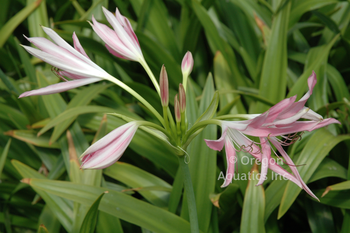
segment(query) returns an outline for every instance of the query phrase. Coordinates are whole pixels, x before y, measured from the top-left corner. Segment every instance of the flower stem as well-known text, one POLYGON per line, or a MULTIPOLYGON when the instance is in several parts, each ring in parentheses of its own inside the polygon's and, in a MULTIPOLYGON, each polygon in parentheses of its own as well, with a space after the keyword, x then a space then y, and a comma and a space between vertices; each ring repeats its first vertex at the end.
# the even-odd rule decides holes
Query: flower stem
POLYGON ((196 204, 192 182, 188 165, 185 160, 186 160, 186 154, 185 156, 179 157, 179 163, 183 173, 184 177, 184 186, 187 199, 188 208, 190 221, 191 231, 191 233, 199 233, 198 219, 197 214, 196 204))
POLYGON ((141 96, 131 88, 119 80, 112 76, 111 76, 107 78, 106 79, 114 83, 132 95, 148 108, 154 115, 164 127, 164 123, 165 125, 163 118, 152 105, 148 102, 141 96))
POLYGON ((147 73, 151 80, 156 90, 160 97, 160 88, 158 83, 153 73, 149 67, 147 63, 143 58, 140 62, 140 63, 143 67, 147 73))

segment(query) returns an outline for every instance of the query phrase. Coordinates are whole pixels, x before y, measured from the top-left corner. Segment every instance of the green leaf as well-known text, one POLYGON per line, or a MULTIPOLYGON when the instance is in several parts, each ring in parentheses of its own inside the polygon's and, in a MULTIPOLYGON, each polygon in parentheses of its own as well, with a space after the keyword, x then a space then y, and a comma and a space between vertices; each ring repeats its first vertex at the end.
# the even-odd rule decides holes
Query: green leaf
MULTIPOLYGON (((33 85, 31 84, 35 83, 36 79, 36 77, 35 68, 31 62, 29 55, 21 45, 20 47, 20 43, 16 37, 15 39, 17 50, 20 56, 21 61, 23 65, 25 72, 29 79, 30 80, 29 85, 32 88, 33 85)), ((40 35, 35 34, 32 36, 38 36, 40 35)), ((41 28, 40 26, 40 30, 43 31, 41 28)))
POLYGON ((219 94, 217 90, 214 94, 213 98, 207 109, 205 111, 197 120, 195 123, 195 124, 202 121, 210 119, 216 114, 217 109, 219 102, 219 94))
POLYGON ((45 226, 46 225, 40 225, 37 232, 40 233, 49 233, 49 232, 45 226))
MULTIPOLYGON (((215 125, 208 126, 192 141, 187 150, 188 154, 190 172, 192 180, 196 202, 198 217, 199 229, 204 232, 208 230, 211 217, 212 204, 209 198, 210 194, 214 193, 216 170, 216 151, 210 149, 205 143, 204 139, 216 139, 217 130, 215 125)), ((213 80, 210 74, 208 77, 203 92, 199 108, 199 113, 203 112, 208 108, 215 93, 213 80)), ((186 197, 183 203, 183 211, 181 215, 188 219, 187 206, 186 197)))
MULTIPOLYGON (((347 191, 335 191, 331 192, 324 196, 325 197, 320 198, 320 202, 323 204, 336 207, 343 209, 350 209, 350 201, 349 197, 350 193, 350 190, 345 190, 347 191)), ((315 191, 315 195, 320 196, 321 196, 324 191, 325 190, 317 190, 319 191, 315 191)))
MULTIPOLYGON (((28 23, 29 35, 32 37, 44 37, 48 38, 48 37, 44 31, 42 30, 41 26, 49 27, 49 22, 47 13, 47 9, 46 0, 43 0, 38 8, 33 13, 29 15, 28 19, 28 23)), ((27 0, 27 5, 32 3, 36 1, 37 0, 27 0)))
MULTIPOLYGON (((305 164, 308 166, 302 166, 299 170, 300 175, 303 179, 306 184, 312 175, 320 164, 324 158, 335 145, 342 141, 350 139, 350 135, 345 135, 335 136, 325 129, 318 129, 314 134, 307 143, 295 164, 305 164)), ((287 211, 293 203, 297 197, 301 190, 298 186, 293 183, 289 181, 283 195, 280 206, 278 214, 278 218, 281 218, 287 211)))
POLYGON ((12 107, 10 106, 12 105, 7 105, 0 103, 0 118, 8 120, 13 122, 18 129, 26 129, 26 126, 29 125, 29 122, 27 117, 20 111, 12 107))
POLYGON ((299 20, 301 16, 305 13, 309 11, 318 9, 324 6, 330 5, 331 4, 336 3, 339 1, 331 0, 309 0, 305 1, 291 1, 293 2, 291 11, 290 15, 289 24, 288 28, 290 28, 296 24, 299 20))
POLYGON ((312 232, 317 233, 323 233, 336 232, 331 208, 328 206, 315 202, 311 202, 307 200, 306 202, 305 200, 305 205, 309 224, 312 232))
POLYGON ((163 208, 168 206, 169 193, 170 193, 172 187, 168 183, 157 177, 141 169, 129 164, 117 162, 113 165, 109 167, 104 170, 104 174, 113 178, 125 184, 138 191, 144 198, 150 202, 155 205, 163 208), (148 190, 145 188, 153 186, 163 187, 170 192, 148 190))
MULTIPOLYGON (((99 84, 95 84, 81 90, 69 103, 66 108, 66 111, 72 108, 84 105, 86 105, 91 102, 91 100, 103 91, 108 87, 111 85, 99 84)), ((77 117, 77 115, 73 115, 68 119, 62 122, 61 120, 59 127, 57 125, 55 128, 51 136, 50 140, 51 142, 55 142, 60 136, 69 126, 71 124, 72 124, 77 117)))
MULTIPOLYGON (((288 23, 291 5, 291 1, 289 1, 285 7, 275 16, 272 24, 271 33, 267 47, 267 50, 265 54, 262 70, 260 81, 259 90, 259 95, 271 101, 276 103, 281 100, 285 97, 287 70, 287 39, 288 23), (277 91, 270 91, 275 90, 277 91)), ((270 107, 258 102, 256 110, 258 112, 262 112, 266 111, 270 107)))
POLYGON ((267 221, 274 210, 277 208, 281 201, 287 183, 285 180, 281 179, 276 179, 269 185, 265 192, 265 198, 266 204, 264 217, 264 221, 267 222, 267 221))
POLYGON ((94 233, 97 221, 98 214, 98 210, 100 203, 101 200, 106 193, 108 193, 108 191, 104 192, 95 200, 95 201, 91 206, 86 214, 83 222, 80 229, 80 233, 94 233))
POLYGON ((322 13, 316 10, 315 9, 312 13, 322 21, 331 31, 337 34, 341 33, 340 32, 340 31, 336 23, 329 17, 328 17, 322 13))
POLYGON ((1 176, 6 160, 8 153, 11 143, 11 139, 9 139, 3 151, 2 152, 0 159, 0 179, 1 181, 1 176))
POLYGON ((71 119, 73 119, 77 117, 82 114, 91 113, 110 113, 115 111, 116 110, 108 107, 100 106, 78 106, 76 107, 70 108, 60 114, 53 119, 42 128, 38 133, 38 135, 41 135, 46 132, 53 127, 60 125, 61 128, 61 123, 71 119))
MULTIPOLYGON (((34 189, 42 198, 45 202, 50 208, 62 225, 69 233, 72 227, 73 221, 73 214, 72 203, 54 194, 50 194, 44 191, 34 188, 34 189)), ((26 177, 28 178, 47 179, 47 178, 33 169, 22 163, 15 160, 11 160, 13 165, 21 175, 24 179, 26 177)))
POLYGON ((326 157, 317 168, 315 172, 313 173, 308 182, 311 183, 317 180, 327 177, 336 177, 344 179, 348 178, 347 177, 347 170, 342 166, 335 161, 331 159, 326 157))
MULTIPOLYGON (((231 73, 228 63, 225 60, 221 52, 217 52, 214 58, 214 76, 216 87, 217 90, 221 93, 222 93, 226 90, 235 90, 238 88, 234 86, 231 73)), ((220 109, 221 109, 228 104, 234 100, 239 95, 234 92, 230 93, 226 93, 221 95, 220 98, 220 109)), ((229 112, 232 114, 242 113, 246 113, 246 111, 241 101, 238 101, 237 105, 229 112)))
POLYGON ((235 78, 233 80, 235 86, 242 85, 246 84, 246 80, 242 76, 238 68, 235 54, 231 47, 220 36, 217 29, 208 14, 208 13, 204 7, 200 5, 197 1, 192 1, 192 6, 195 13, 202 25, 205 31, 206 36, 210 43, 212 50, 214 54, 219 50, 223 55, 227 63, 230 64, 230 69, 232 74, 235 78))
POLYGON ((241 222, 241 233, 261 233, 265 232, 264 222, 265 202, 265 197, 264 190, 262 185, 256 186, 259 180, 259 175, 258 177, 259 172, 256 167, 253 167, 245 194, 243 205, 242 215, 241 222))
MULTIPOLYGON (((100 210, 127 221, 155 232, 166 232, 170 229, 175 233, 190 232, 190 226, 188 222, 181 218, 164 210, 120 192, 118 192, 111 190, 107 190, 110 193, 102 199, 99 206, 99 210, 100 210)), ((85 185, 62 181, 55 181, 39 179, 31 179, 27 181, 32 187, 82 204, 87 205, 91 205, 106 188, 93 187, 89 185, 85 185)))
POLYGON ((27 6, 20 11, 14 16, 9 20, 7 22, 0 30, 0 47, 1 49, 9 37, 17 27, 20 24, 40 5, 41 1, 42 0, 38 0, 27 6))
POLYGON ((317 49, 317 57, 316 55, 313 57, 317 58, 309 62, 308 67, 308 68, 304 70, 303 74, 301 75, 288 94, 287 97, 290 97, 296 95, 299 97, 301 97, 305 91, 307 87, 307 81, 308 77, 312 74, 312 71, 318 69, 322 64, 328 56, 331 48, 332 48, 334 44, 337 40, 339 36, 339 34, 335 36, 331 42, 325 45, 316 48, 313 50, 317 49))
POLYGON ((327 187, 325 191, 322 195, 323 198, 326 194, 328 194, 329 191, 333 191, 346 190, 350 189, 350 181, 348 181, 350 180, 346 181, 332 185, 327 187))
POLYGON ((43 136, 37 137, 35 132, 31 130, 12 130, 5 133, 7 135, 13 137, 17 139, 36 146, 47 148, 60 148, 58 144, 59 143, 50 143, 49 139, 47 136, 43 136))

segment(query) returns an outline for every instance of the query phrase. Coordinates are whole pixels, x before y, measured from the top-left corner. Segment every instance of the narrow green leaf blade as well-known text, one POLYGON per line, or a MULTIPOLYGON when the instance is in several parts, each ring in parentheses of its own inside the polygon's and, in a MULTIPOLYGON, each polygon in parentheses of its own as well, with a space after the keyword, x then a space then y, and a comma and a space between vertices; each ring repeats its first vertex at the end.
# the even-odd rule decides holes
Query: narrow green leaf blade
POLYGON ((101 200, 106 193, 108 193, 108 191, 104 192, 95 200, 95 201, 91 206, 86 214, 80 229, 80 233, 91 233, 95 232, 95 229, 97 221, 98 214, 98 210, 100 203, 101 200))

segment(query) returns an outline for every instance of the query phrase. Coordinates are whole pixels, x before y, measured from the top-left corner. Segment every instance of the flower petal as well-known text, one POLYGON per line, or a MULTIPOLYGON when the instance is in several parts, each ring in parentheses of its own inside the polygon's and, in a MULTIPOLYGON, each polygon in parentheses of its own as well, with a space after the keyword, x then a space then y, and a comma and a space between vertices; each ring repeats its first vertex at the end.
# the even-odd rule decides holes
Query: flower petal
POLYGON ((99 70, 102 72, 104 72, 105 71, 93 62, 87 57, 81 53, 76 50, 64 40, 54 31, 51 29, 46 27, 42 27, 46 34, 59 46, 65 49, 78 58, 89 65, 90 66, 97 70, 99 70))
POLYGON ((225 179, 224 183, 221 186, 222 188, 228 186, 232 181, 233 175, 234 177, 235 168, 236 156, 236 152, 234 147, 232 143, 229 139, 226 139, 225 142, 226 157, 227 163, 227 167, 225 179))
POLYGON ((308 187, 302 179, 294 163, 288 155, 284 150, 276 138, 272 137, 273 138, 270 138, 271 143, 273 144, 283 157, 286 161, 296 178, 298 179, 301 184, 302 188, 311 196, 318 200, 319 200, 308 187))
POLYGON ((107 146, 111 143, 117 138, 118 138, 128 130, 131 129, 136 130, 138 126, 137 122, 133 121, 132 121, 117 128, 112 131, 103 137, 88 148, 80 157, 80 158, 86 155, 97 151, 107 146))
POLYGON ((54 55, 50 54, 34 48, 28 46, 24 46, 22 45, 29 53, 50 64, 55 67, 59 68, 59 69, 67 71, 73 74, 94 78, 102 78, 110 76, 104 71, 97 70, 92 67, 88 65, 83 63, 78 66, 80 67, 74 66, 75 65, 71 63, 71 60, 63 59, 54 55))
POLYGON ((123 127, 121 131, 119 126, 116 130, 120 130, 118 133, 114 132, 110 135, 106 135, 107 136, 107 140, 103 138, 98 141, 99 143, 92 149, 89 148, 83 155, 82 162, 82 168, 101 169, 109 166, 115 163, 122 155, 130 143, 137 129, 138 125, 136 122, 131 122, 130 121, 131 125, 127 124, 127 127, 123 127), (113 138, 116 134, 117 137, 113 138), (92 153, 87 153, 89 151, 92 153))
POLYGON ((224 145, 226 136, 226 132, 224 131, 221 136, 218 140, 209 140, 205 139, 205 141, 208 147, 214 150, 221 151, 224 145))
POLYGON ((20 98, 29 96, 40 95, 45 95, 63 92, 77 87, 100 81, 100 79, 94 78, 87 78, 83 79, 75 80, 72 81, 62 82, 38 89, 22 93, 19 97, 20 98))
POLYGON ((271 147, 267 139, 265 138, 260 138, 261 146, 261 168, 260 177, 259 181, 256 186, 261 185, 265 180, 267 176, 268 167, 270 158, 271 158, 271 147))
POLYGON ((75 50, 76 50, 86 57, 90 60, 90 59, 87 55, 85 51, 81 45, 79 40, 78 39, 78 38, 75 33, 74 31, 73 33, 73 37, 72 35, 75 50))

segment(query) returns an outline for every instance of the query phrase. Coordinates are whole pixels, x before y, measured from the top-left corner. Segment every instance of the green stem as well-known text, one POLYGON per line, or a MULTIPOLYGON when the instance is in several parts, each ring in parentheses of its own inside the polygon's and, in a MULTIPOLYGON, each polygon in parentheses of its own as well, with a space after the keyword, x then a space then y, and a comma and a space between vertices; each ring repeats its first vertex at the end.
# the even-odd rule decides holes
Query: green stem
POLYGON ((208 120, 204 120, 197 123, 192 126, 186 133, 183 139, 183 142, 186 142, 189 137, 190 136, 194 133, 201 128, 202 128, 210 124, 215 124, 219 126, 221 126, 221 122, 218 120, 214 119, 210 119, 208 120))
POLYGON ((168 116, 167 111, 168 107, 163 107, 163 116, 165 124, 165 127, 168 132, 171 132, 169 126, 168 116))
POLYGON ((108 77, 106 79, 114 83, 132 95, 148 108, 157 118, 164 127, 164 121, 162 117, 151 104, 150 104, 141 96, 131 88, 119 80, 112 76, 108 77))
POLYGON ((188 208, 190 221, 191 231, 191 233, 199 233, 198 219, 197 214, 196 204, 194 192, 192 184, 192 182, 188 165, 185 161, 186 157, 186 154, 185 156, 179 157, 179 164, 182 170, 184 177, 184 186, 187 199, 188 208))
POLYGON ((143 67, 147 73, 151 80, 156 90, 160 97, 160 88, 158 83, 153 73, 149 67, 147 63, 143 58, 140 62, 140 63, 143 67))

